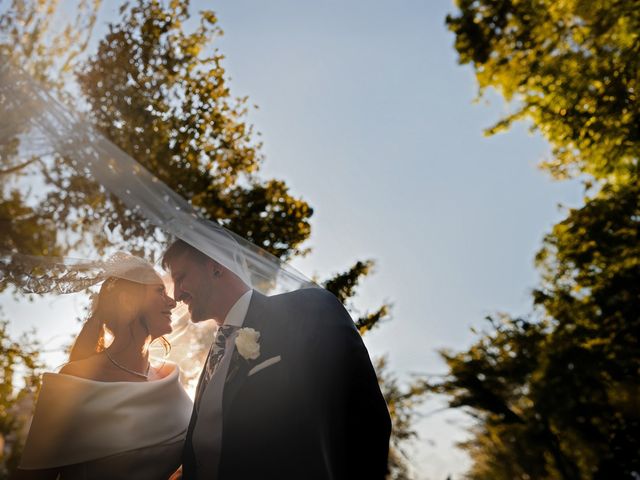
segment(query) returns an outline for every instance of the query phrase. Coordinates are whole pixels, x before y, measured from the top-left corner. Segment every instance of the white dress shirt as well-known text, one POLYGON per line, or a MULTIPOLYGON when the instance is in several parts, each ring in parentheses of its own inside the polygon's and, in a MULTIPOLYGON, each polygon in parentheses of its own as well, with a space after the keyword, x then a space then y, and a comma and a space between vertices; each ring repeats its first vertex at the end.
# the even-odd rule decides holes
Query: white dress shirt
MULTIPOLYGON (((226 339, 225 352, 211 379, 203 392, 199 404, 198 416, 194 430, 192 440, 196 459, 198 478, 215 478, 217 471, 220 457, 222 438, 222 402, 225 382, 235 348, 236 331, 226 339)), ((252 290, 247 290, 236 302, 228 312, 223 324, 240 328, 243 324, 249 307, 252 295, 252 290)))
POLYGON ((237 327, 242 327, 246 314, 248 310, 253 290, 249 290, 243 294, 230 309, 225 318, 224 325, 236 326, 237 327))

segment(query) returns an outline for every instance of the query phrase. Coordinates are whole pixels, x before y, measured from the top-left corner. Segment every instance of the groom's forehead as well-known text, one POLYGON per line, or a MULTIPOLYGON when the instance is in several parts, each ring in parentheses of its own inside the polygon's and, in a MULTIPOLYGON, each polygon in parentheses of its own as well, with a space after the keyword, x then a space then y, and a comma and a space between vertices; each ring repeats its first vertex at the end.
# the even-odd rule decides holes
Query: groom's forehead
POLYGON ((169 267, 172 277, 186 272, 196 267, 199 262, 197 258, 193 255, 186 251, 181 254, 173 259, 170 263, 169 267))

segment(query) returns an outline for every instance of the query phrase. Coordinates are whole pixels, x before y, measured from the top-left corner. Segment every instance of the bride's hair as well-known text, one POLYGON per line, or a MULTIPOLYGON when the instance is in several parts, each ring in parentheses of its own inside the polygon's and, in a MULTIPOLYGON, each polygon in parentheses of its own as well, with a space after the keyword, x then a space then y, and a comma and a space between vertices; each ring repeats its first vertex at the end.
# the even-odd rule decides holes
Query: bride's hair
MULTIPOLYGON (((109 277, 104 281, 94 302, 93 311, 85 322, 72 347, 69 356, 69 362, 85 359, 105 349, 105 332, 116 333, 118 320, 122 317, 124 307, 121 301, 120 294, 125 291, 132 294, 133 299, 143 299, 147 285, 121 278, 109 277)), ((164 337, 160 337, 166 352, 170 351, 170 344, 164 337)), ((127 308, 131 308, 128 304, 127 308)))

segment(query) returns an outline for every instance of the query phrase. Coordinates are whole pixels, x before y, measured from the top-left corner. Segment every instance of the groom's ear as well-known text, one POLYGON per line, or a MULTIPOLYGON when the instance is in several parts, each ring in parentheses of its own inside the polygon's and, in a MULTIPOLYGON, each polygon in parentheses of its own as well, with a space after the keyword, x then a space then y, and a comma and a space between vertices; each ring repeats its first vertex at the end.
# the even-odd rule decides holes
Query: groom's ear
POLYGON ((208 275, 214 278, 218 278, 222 276, 225 269, 222 265, 213 259, 207 258, 205 266, 208 275))

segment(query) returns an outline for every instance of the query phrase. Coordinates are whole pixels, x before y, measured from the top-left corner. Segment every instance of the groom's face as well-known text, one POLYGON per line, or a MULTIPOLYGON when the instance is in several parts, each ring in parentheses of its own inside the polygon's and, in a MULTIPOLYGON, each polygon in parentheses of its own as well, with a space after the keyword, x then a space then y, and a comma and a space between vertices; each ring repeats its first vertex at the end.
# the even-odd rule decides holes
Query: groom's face
POLYGON ((198 322, 213 318, 215 314, 212 307, 213 295, 211 281, 213 268, 211 262, 203 261, 194 257, 187 252, 175 259, 171 261, 170 268, 172 279, 174 283, 174 296, 175 300, 184 302, 188 307, 192 322, 198 322))

